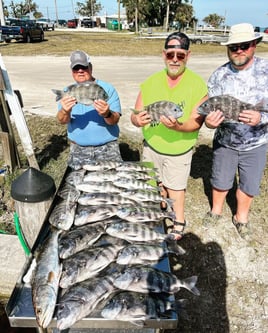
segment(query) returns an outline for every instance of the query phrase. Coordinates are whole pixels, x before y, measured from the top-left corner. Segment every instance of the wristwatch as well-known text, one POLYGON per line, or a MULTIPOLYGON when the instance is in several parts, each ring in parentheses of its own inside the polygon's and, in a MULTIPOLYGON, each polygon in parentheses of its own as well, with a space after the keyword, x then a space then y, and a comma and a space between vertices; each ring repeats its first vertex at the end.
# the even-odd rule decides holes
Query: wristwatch
POLYGON ((110 109, 107 115, 108 116, 103 117, 106 118, 110 118, 112 115, 112 111, 111 113, 110 109))

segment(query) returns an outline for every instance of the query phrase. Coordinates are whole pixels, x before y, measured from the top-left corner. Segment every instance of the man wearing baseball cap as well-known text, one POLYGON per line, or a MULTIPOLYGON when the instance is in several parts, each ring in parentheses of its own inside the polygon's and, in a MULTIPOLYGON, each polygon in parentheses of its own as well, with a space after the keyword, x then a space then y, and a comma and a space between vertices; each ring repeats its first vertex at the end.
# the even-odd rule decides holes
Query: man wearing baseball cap
MULTIPOLYGON (((216 128, 213 143, 213 161, 211 182, 212 186, 212 207, 205 217, 203 222, 208 226, 212 223, 216 223, 221 217, 225 199, 234 182, 237 174, 236 207, 233 213, 232 221, 239 235, 246 240, 250 240, 249 212, 254 196, 259 194, 262 175, 266 165, 268 136, 268 112, 257 112, 254 108, 240 111, 238 122, 227 122, 221 109, 209 113, 205 120, 206 127, 216 128)), ((238 99, 246 104, 261 105, 267 109, 268 89, 268 60, 255 56, 256 47, 262 38, 260 34, 254 32, 253 26, 248 23, 232 25, 227 42, 221 43, 227 47, 228 62, 218 68, 211 76, 208 81, 209 97, 224 95, 229 95, 238 99)))
POLYGON ((107 100, 99 98, 94 100, 93 105, 87 105, 77 102, 75 96, 68 95, 64 95, 58 103, 58 110, 57 117, 59 122, 63 124, 67 124, 67 131, 70 144, 70 152, 68 162, 69 167, 76 169, 88 163, 99 160, 105 160, 122 161, 118 143, 119 129, 118 123, 121 115, 121 106, 118 94, 114 87, 111 84, 95 78, 92 73, 92 64, 89 55, 83 51, 78 50, 71 53, 70 58, 70 65, 73 78, 76 84, 90 83, 98 85, 103 88, 107 95, 107 100))

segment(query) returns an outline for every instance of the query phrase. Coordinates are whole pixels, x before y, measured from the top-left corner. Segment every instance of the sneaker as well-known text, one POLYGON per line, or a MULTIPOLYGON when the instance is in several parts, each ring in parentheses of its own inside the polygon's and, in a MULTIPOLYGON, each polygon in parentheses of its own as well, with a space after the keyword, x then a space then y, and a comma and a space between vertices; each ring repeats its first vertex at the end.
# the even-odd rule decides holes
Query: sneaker
POLYGON ((209 213, 208 211, 202 221, 204 226, 210 226, 212 224, 216 224, 216 222, 218 222, 222 216, 217 214, 215 214, 210 211, 209 213))
POLYGON ((242 223, 237 221, 233 215, 232 221, 237 230, 238 233, 241 238, 247 241, 250 239, 250 230, 249 223, 242 223))

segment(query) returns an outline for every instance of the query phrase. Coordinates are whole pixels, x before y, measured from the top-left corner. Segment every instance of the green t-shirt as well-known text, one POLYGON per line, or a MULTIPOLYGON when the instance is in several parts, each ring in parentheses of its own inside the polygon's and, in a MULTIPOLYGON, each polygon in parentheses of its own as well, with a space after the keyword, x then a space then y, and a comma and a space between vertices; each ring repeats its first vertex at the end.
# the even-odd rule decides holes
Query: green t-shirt
MULTIPOLYGON (((164 100, 173 102, 180 106, 183 111, 183 116, 177 120, 180 122, 184 122, 189 119, 191 112, 194 107, 207 93, 207 86, 204 80, 198 75, 187 68, 186 69, 179 83, 174 87, 169 87, 167 77, 167 73, 165 69, 152 75, 141 84, 142 101, 144 106, 148 105, 155 102, 164 100)), ((153 126, 147 125, 142 129, 144 138, 150 147, 161 154, 172 155, 178 155, 186 152, 194 146, 198 136, 198 131, 190 132, 182 132, 169 129, 160 123, 158 126, 153 126)))

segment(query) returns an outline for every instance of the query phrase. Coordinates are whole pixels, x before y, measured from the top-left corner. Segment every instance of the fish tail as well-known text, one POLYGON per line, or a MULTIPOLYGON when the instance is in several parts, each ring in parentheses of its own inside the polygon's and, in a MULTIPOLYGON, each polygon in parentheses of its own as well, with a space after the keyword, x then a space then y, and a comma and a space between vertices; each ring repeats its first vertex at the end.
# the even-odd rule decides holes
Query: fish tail
POLYGON ((196 286, 195 287, 198 277, 196 276, 191 276, 191 277, 181 280, 181 286, 193 293, 194 295, 198 296, 200 295, 200 291, 198 290, 196 286))
POLYGON ((167 240, 167 246, 169 251, 178 255, 182 255, 186 253, 186 252, 182 247, 178 245, 176 241, 167 240))
POLYGON ((62 98, 63 94, 62 96, 62 91, 61 90, 53 89, 52 90, 52 91, 55 95, 56 93, 56 101, 58 101, 62 98))

